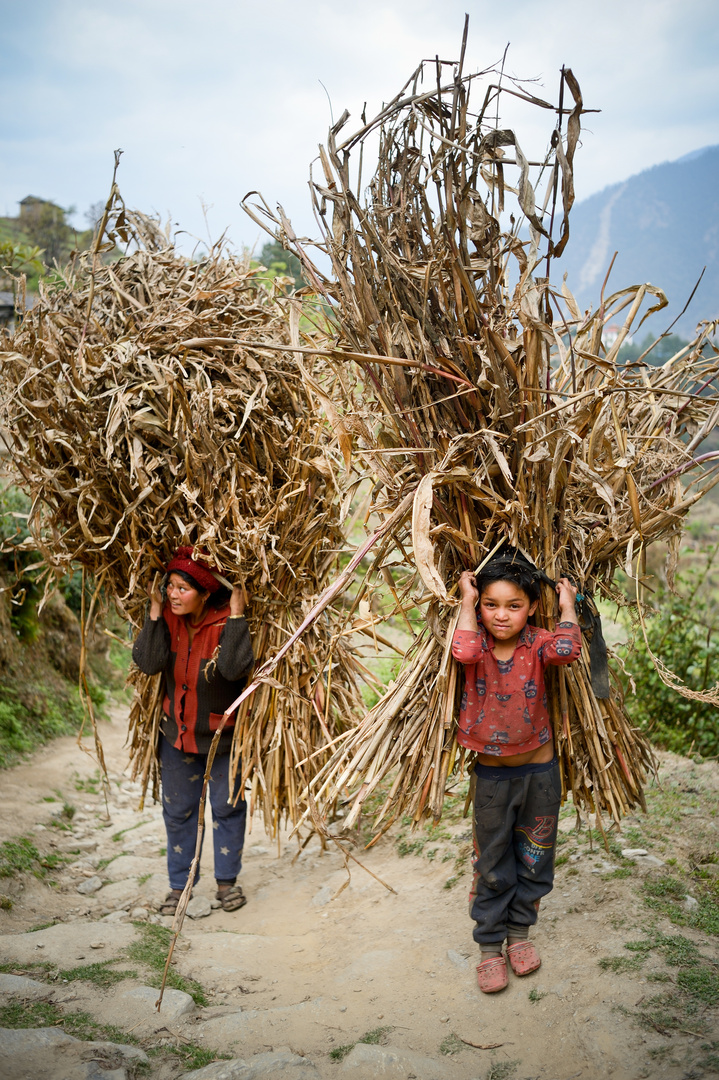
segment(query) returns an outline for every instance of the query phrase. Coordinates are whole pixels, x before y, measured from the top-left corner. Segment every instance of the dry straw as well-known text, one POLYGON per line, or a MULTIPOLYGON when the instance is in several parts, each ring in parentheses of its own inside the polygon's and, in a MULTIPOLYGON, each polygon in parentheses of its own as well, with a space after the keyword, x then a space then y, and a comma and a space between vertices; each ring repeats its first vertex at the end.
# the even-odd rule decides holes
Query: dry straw
MULTIPOLYGON (((110 234, 129 253, 103 265, 99 249, 77 259, 54 285, 43 287, 38 304, 27 313, 0 356, 3 426, 8 430, 14 465, 33 502, 28 526, 51 574, 58 575, 78 566, 95 582, 95 599, 83 616, 83 640, 103 596, 137 629, 144 619, 147 586, 163 569, 179 543, 196 544, 230 583, 244 582, 250 596, 248 616, 256 657, 272 656, 293 635, 334 572, 343 543, 333 447, 289 346, 293 322, 283 288, 218 246, 194 260, 180 255, 154 221, 126 211, 114 185, 106 217, 110 234), (244 336, 256 342, 252 349, 236 344, 244 336)), ((299 792, 328 756, 324 753, 360 708, 355 676, 361 671, 346 638, 334 634, 335 615, 329 609, 292 645, 275 672, 242 707, 233 744, 233 763, 252 784, 252 807, 260 806, 272 832, 285 812, 295 818, 299 792)), ((162 679, 132 671, 136 694, 129 723, 134 774, 157 792, 156 740, 163 698, 162 679)), ((307 360, 306 378, 322 378, 323 360, 307 360)))
MULTIPOLYGON (((573 162, 584 104, 572 71, 563 70, 557 107, 492 71, 466 77, 460 63, 424 63, 390 103, 351 136, 345 135, 346 113, 331 130, 311 189, 332 272, 326 277, 281 212, 274 216, 265 202, 249 199, 246 209, 302 258, 307 278, 333 307, 336 337, 328 362, 336 377, 328 414, 347 461, 376 480, 371 511, 379 520, 405 506, 390 534, 383 538, 361 588, 417 570, 419 578, 396 597, 395 615, 427 602, 424 628, 417 633, 398 676, 372 710, 340 744, 309 786, 319 806, 346 798, 348 826, 356 821, 368 797, 382 793, 374 827, 385 828, 399 813, 439 818, 447 788, 466 762, 455 738, 461 678, 451 655, 453 584, 462 570, 475 566, 505 540, 517 546, 553 580, 567 573, 585 594, 583 654, 572 667, 548 671, 549 702, 566 791, 580 808, 617 820, 643 800, 643 786, 652 763, 649 747, 627 714, 618 678, 601 687, 595 597, 616 596, 615 575, 620 568, 641 581, 647 545, 662 540, 676 557, 683 517, 719 477, 711 467, 686 487, 684 471, 700 463, 695 450, 717 421, 717 352, 711 344, 712 324, 661 367, 648 356, 625 366, 619 360, 620 345, 666 300, 660 290, 645 284, 603 295, 596 311, 580 312, 567 287, 551 287, 547 271, 566 245, 573 194, 573 162), (549 149, 539 162, 529 162, 514 132, 501 126, 498 112, 509 99, 550 119, 549 149), (374 153, 377 164, 363 189, 362 168, 374 153), (610 345, 604 328, 619 321, 620 329, 610 345)), ((537 617, 541 626, 554 626, 557 595, 545 584, 537 617)))
MULTIPOLYGON (((571 71, 563 71, 556 107, 492 70, 471 77, 463 73, 464 41, 459 64, 423 64, 394 99, 352 136, 341 138, 346 115, 331 130, 311 192, 333 272, 325 276, 284 215, 246 201, 247 209, 298 252, 313 299, 304 303, 270 293, 247 267, 217 248, 196 262, 180 257, 152 221, 126 213, 114 185, 102 226, 131 247, 117 263, 100 265, 100 240, 24 320, 2 355, 3 423, 11 434, 13 459, 33 500, 30 529, 52 573, 80 564, 97 583, 86 624, 103 594, 136 626, 142 620, 145 586, 181 541, 205 547, 222 575, 249 586, 254 646, 263 663, 243 698, 233 751, 272 830, 283 812, 316 826, 340 797, 348 802, 350 825, 370 796, 381 792, 378 830, 401 813, 439 818, 448 785, 466 763, 455 737, 461 678, 450 652, 456 578, 507 540, 519 547, 552 579, 568 573, 584 592, 587 627, 582 658, 569 668, 550 672, 549 698, 565 789, 579 807, 617 819, 642 801, 650 749, 627 715, 617 678, 608 690, 591 677, 598 639, 594 597, 615 595, 618 568, 642 581, 645 548, 661 539, 677 554, 683 517, 719 476, 696 452, 717 418, 717 361, 709 324, 665 365, 619 363, 619 347, 666 298, 646 284, 603 295, 595 312, 581 313, 567 288, 551 288, 548 274, 567 242, 583 98, 571 71), (358 659, 347 643, 353 629, 377 633, 366 599, 381 580, 404 618, 419 606, 423 617, 396 680, 356 728, 358 659), (333 582, 333 571, 344 542, 341 527, 358 475, 373 478, 372 533, 333 582), (532 163, 498 113, 506 98, 551 118, 548 154, 532 163), (365 577, 340 619, 331 605, 361 564, 365 577), (363 195, 362 167, 375 154, 376 165, 363 195), (620 320, 621 329, 610 345, 604 327, 620 320)), ((137 675, 131 738, 137 775, 151 781, 161 684, 137 675)), ((552 626, 557 596, 544 585, 538 618, 552 626)))

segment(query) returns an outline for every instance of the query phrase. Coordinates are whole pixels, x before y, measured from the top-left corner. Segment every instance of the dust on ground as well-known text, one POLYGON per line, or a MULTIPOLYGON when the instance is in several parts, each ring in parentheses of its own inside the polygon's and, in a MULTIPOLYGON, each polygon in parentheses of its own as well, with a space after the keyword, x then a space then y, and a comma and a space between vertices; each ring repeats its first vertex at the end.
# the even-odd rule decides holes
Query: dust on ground
MULTIPOLYGON (((214 1075, 336 1078, 390 1076, 435 1080, 469 1080, 667 1077, 676 1080, 719 1074, 719 1027, 716 1009, 719 939, 696 923, 695 911, 709 912, 706 890, 716 877, 719 766, 662 754, 662 790, 656 790, 650 816, 634 815, 612 839, 610 853, 585 833, 575 835, 573 810, 563 809, 555 890, 543 903, 535 936, 543 967, 496 996, 481 995, 476 986, 477 952, 467 911, 471 826, 458 807, 436 829, 414 832, 399 824, 370 850, 351 849, 392 891, 352 863, 350 885, 340 851, 323 851, 315 838, 300 852, 294 840, 269 841, 257 816, 247 838, 241 882, 250 902, 234 914, 210 908, 214 893, 211 844, 205 844, 202 879, 195 890, 196 919, 186 919, 172 970, 174 980, 205 1004, 198 1006, 182 993, 170 992, 160 1014, 153 1009, 158 973, 145 965, 133 943, 147 941, 152 927, 172 925, 154 912, 167 889, 161 809, 150 803, 137 812, 137 787, 126 779, 126 715, 119 709, 100 727, 112 786, 108 820, 93 758, 79 750, 74 739, 57 740, 2 776, 0 841, 28 838, 40 857, 31 871, 0 880, 0 889, 13 905, 0 913, 2 971, 46 981, 54 1009, 64 1017, 81 1013, 130 1037, 151 1054, 144 1074, 162 1080, 188 1074, 188 1061, 205 1062, 216 1052, 257 1068, 214 1075), (172 1047, 204 1047, 198 1058, 172 1057, 172 1047), (96 964, 111 972, 131 972, 103 987, 96 964)), ((122 1077, 110 1061, 97 1076, 122 1077)))

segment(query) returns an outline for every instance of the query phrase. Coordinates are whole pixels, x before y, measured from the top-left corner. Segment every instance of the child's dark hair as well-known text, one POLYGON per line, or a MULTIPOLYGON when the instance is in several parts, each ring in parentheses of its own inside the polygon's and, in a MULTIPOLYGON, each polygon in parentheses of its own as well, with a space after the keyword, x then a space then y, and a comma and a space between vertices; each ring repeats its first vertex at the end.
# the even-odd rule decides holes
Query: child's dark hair
MULTIPOLYGON (((214 592, 210 593, 206 602, 208 607, 212 609, 220 609, 228 604, 230 599, 231 593, 225 586, 222 586, 214 592)), ((205 587, 199 584, 193 576, 185 571, 176 569, 171 572, 182 579, 199 593, 203 593, 207 591, 205 587)))
POLYGON ((532 604, 539 599, 540 593, 539 586, 536 575, 536 571, 523 559, 510 560, 501 558, 491 561, 479 571, 476 577, 476 581, 480 599, 484 590, 490 585, 496 582, 505 581, 513 583, 527 595, 532 604))

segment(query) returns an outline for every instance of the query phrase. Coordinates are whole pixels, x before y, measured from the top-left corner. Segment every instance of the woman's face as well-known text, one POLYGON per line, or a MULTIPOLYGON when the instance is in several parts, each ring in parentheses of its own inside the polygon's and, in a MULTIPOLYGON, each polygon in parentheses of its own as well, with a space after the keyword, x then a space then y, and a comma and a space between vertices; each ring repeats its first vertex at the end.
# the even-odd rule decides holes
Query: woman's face
POLYGON ((201 613, 207 593, 202 593, 194 588, 179 575, 172 573, 166 586, 167 596, 171 609, 176 615, 187 616, 201 613))

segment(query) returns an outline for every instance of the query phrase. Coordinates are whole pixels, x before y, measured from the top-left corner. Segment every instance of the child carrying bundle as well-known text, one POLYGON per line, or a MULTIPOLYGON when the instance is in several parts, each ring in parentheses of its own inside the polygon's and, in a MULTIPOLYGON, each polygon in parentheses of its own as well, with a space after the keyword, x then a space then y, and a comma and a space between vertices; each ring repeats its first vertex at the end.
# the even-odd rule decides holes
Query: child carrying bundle
POLYGON ((554 632, 528 625, 540 599, 536 569, 517 552, 506 550, 475 574, 466 570, 459 578, 461 609, 452 644, 452 654, 465 668, 465 684, 460 709, 458 743, 477 753, 471 785, 473 806, 474 874, 470 897, 470 915, 477 922, 473 933, 482 955, 477 970, 479 988, 486 993, 501 991, 509 981, 502 946, 507 939, 507 957, 516 976, 536 971, 541 962, 535 945, 528 940, 530 926, 536 923, 540 899, 552 890, 561 780, 547 704, 544 673, 545 665, 566 665, 580 657, 581 634, 575 609, 577 590, 565 576, 558 583, 560 618, 554 632))

